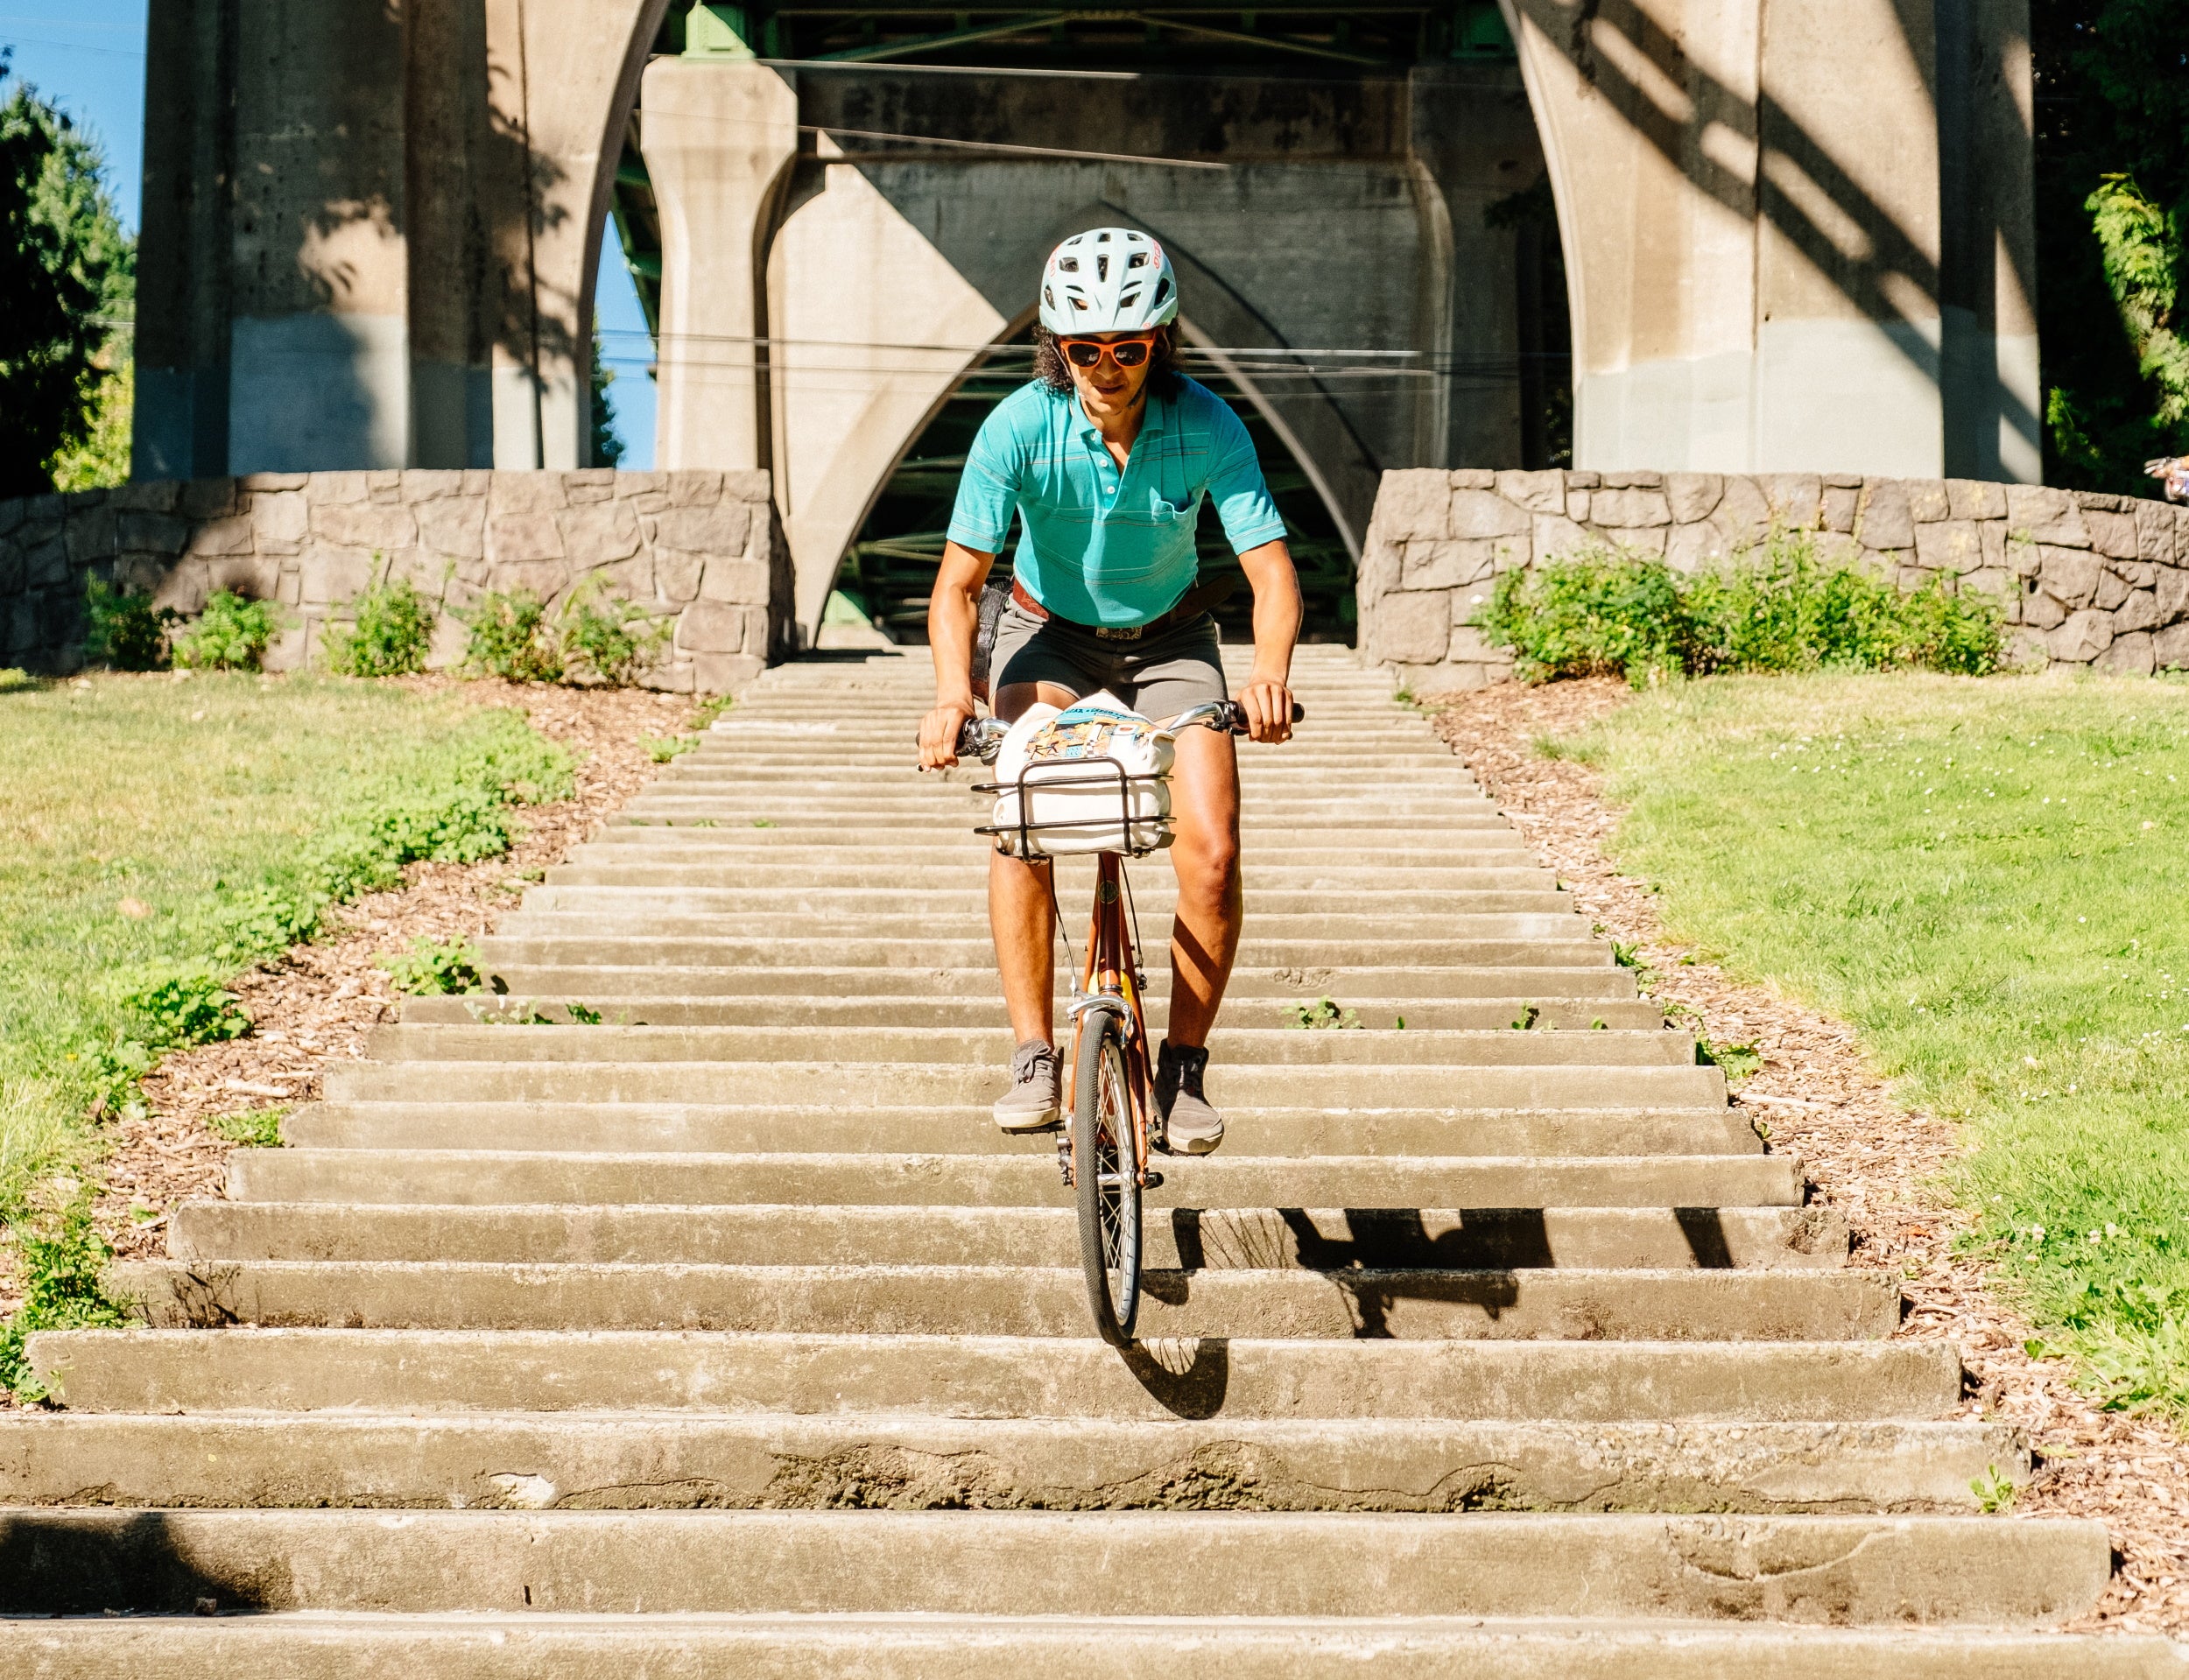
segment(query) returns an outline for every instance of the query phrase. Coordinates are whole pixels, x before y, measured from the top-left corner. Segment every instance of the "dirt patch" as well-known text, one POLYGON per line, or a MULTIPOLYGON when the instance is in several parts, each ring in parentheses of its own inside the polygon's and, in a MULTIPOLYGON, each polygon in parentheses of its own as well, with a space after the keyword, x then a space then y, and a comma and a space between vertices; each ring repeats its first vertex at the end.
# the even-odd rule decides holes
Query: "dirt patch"
POLYGON ((1579 728, 1622 703, 1630 691, 1602 678, 1526 687, 1511 684, 1427 699, 1436 732, 1457 750, 1603 934, 1635 947, 1637 960, 1654 972, 1651 993, 1717 1044, 1754 1044, 1763 1063, 1737 1094, 1737 1105, 1766 1125, 1772 1146, 1803 1158, 1816 1200, 1841 1210, 1855 1234, 1851 1263, 1897 1274, 1911 1306, 1900 1336, 1956 1344, 1974 1381, 1962 1416, 2001 1418, 2024 1427, 2043 1459, 2039 1478, 2015 1502, 2017 1513, 2094 1517, 2106 1523, 2124 1561, 2087 1627, 2189 1634, 2189 1459, 2180 1432, 2164 1423, 2099 1409, 2071 1386, 2062 1363, 2032 1359, 2023 1349, 2035 1329, 1999 1296, 1981 1262, 1953 1250, 1967 1223, 1935 1186, 1964 1147, 1955 1124, 1902 1107, 1859 1050, 1853 1030, 1765 988, 1740 984, 1665 931, 1646 884, 1616 872, 1603 852, 1621 812, 1600 798, 1596 776, 1583 764, 1539 755, 1535 743, 1579 728))
MULTIPOLYGON (((182 1198, 222 1196, 230 1141, 214 1128, 215 1119, 309 1102, 320 1094, 321 1071, 331 1062, 362 1059, 369 1030, 397 1017, 402 998, 377 958, 405 951, 413 938, 475 938, 492 931, 542 870, 557 862, 659 770, 643 742, 688 730, 696 711, 692 698, 631 690, 577 690, 429 676, 399 680, 417 692, 452 692, 479 705, 511 706, 578 757, 574 798, 517 812, 522 834, 506 854, 468 865, 416 863, 405 868, 404 886, 330 910, 324 938, 243 977, 234 987, 255 1024, 243 1038, 170 1055, 144 1082, 147 1116, 111 1124, 95 1220, 123 1259, 163 1255, 169 1210, 182 1198)), ((16 1307, 0 1286, 0 1318, 16 1307)))

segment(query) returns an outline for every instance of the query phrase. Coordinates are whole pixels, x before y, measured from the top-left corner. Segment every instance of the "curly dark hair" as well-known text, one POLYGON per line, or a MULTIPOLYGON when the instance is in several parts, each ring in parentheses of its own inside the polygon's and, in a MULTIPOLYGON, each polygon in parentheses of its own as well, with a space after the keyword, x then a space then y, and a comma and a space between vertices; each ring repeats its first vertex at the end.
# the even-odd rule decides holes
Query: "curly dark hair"
MULTIPOLYGON (((1071 368, 1059 348, 1056 335, 1038 322, 1032 329, 1035 351, 1034 376, 1052 392, 1067 393, 1074 390, 1071 368)), ((1178 350, 1178 329, 1174 323, 1158 328, 1151 353, 1146 392, 1155 396, 1174 396, 1181 379, 1175 364, 1178 350)))

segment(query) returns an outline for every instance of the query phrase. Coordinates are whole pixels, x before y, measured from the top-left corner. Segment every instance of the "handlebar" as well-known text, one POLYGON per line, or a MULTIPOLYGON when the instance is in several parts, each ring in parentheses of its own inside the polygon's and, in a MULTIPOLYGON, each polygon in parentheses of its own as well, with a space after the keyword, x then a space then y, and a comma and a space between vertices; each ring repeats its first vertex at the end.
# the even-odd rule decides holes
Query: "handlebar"
MULTIPOLYGON (((1173 735, 1190 727, 1206 727, 1244 737, 1249 731, 1245 708, 1236 700, 1210 701, 1191 708, 1172 720, 1163 733, 1173 735)), ((993 717, 971 720, 962 726, 954 749, 960 759, 976 759, 984 763, 994 763, 1010 725, 993 717)), ((1295 700, 1291 708, 1291 721, 1296 724, 1306 720, 1305 707, 1295 700)))

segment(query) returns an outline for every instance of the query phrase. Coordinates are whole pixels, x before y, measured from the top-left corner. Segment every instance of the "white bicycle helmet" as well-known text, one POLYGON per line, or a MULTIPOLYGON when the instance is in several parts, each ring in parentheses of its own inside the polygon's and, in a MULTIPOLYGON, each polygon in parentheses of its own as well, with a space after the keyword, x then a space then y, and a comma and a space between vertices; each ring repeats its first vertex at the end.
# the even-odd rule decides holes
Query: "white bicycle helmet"
POLYGON ((1052 251, 1045 264, 1042 284, 1040 317, 1043 326, 1058 335, 1140 331, 1173 322, 1179 313, 1176 276, 1160 244, 1144 234, 1130 228, 1110 227, 1093 229, 1069 236, 1052 251))

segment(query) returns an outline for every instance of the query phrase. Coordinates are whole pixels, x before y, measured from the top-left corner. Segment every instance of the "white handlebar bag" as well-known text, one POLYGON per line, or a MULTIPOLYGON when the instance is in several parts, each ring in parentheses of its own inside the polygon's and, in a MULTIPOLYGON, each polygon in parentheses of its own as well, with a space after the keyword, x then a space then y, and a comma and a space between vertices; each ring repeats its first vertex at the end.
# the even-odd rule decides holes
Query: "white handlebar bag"
POLYGON ((1174 757, 1174 742, 1151 721, 1130 710, 1107 691, 1097 691, 1063 710, 1038 703, 1019 718, 1004 738, 995 766, 1000 791, 992 816, 998 848, 1017 856, 1038 858, 1116 851, 1139 854, 1170 845, 1172 839, 1169 777, 1174 757))

